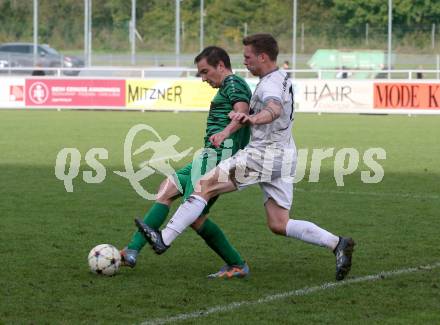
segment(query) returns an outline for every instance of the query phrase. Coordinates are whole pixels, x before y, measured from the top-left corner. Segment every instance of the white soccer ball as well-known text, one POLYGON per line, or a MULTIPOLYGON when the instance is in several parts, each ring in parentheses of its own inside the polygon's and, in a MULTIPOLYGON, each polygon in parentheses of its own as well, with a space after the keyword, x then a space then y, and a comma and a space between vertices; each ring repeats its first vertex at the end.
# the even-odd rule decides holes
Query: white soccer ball
POLYGON ((90 252, 88 256, 88 261, 91 271, 97 274, 111 276, 117 273, 119 269, 121 262, 121 256, 119 250, 115 247, 109 244, 100 244, 93 248, 90 252))

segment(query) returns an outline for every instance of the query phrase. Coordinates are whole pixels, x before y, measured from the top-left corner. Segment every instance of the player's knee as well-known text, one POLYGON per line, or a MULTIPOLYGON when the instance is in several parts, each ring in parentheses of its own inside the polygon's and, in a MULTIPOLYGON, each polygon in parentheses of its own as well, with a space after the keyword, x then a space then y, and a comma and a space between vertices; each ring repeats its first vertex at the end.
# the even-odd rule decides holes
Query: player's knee
POLYGON ((168 179, 166 179, 161 183, 157 197, 156 201, 163 204, 170 205, 174 200, 178 194, 179 192, 177 188, 174 184, 173 182, 168 179))
POLYGON ((289 220, 289 210, 279 206, 273 198, 269 198, 265 203, 266 212, 267 218, 267 223, 269 228, 274 234, 286 236, 286 230, 287 224, 289 220))
POLYGON ((278 220, 269 220, 268 222, 268 226, 271 231, 275 234, 280 235, 285 235, 286 233, 286 224, 278 220))
POLYGON ((198 182, 196 186, 197 189, 199 189, 199 193, 198 194, 206 198, 211 198, 217 195, 218 189, 216 185, 217 183, 212 179, 207 179, 209 180, 205 180, 202 182, 198 182))

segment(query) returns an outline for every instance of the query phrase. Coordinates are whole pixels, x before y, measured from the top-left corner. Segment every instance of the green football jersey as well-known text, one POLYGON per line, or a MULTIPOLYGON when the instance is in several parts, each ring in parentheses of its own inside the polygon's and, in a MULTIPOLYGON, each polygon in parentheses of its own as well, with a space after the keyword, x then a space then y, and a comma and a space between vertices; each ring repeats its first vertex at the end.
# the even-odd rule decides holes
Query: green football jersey
MULTIPOLYGON (((221 86, 212 101, 207 119, 207 126, 204 140, 205 142, 205 147, 215 149, 219 155, 224 147, 224 141, 219 148, 215 148, 209 141, 210 136, 223 130, 231 121, 228 115, 233 109, 233 105, 238 102, 244 102, 249 104, 252 93, 244 79, 236 75, 233 74, 226 77, 223 81, 221 86)), ((229 139, 233 139, 232 154, 236 153, 238 150, 243 148, 248 144, 250 136, 250 126, 244 126, 230 136, 229 139)))

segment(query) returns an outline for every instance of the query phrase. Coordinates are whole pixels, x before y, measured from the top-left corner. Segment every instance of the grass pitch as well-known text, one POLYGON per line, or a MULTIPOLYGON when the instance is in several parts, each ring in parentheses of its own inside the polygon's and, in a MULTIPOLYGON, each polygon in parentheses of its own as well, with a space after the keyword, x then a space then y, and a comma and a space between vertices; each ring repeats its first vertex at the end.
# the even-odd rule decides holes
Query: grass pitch
MULTIPOLYGON (((267 228, 258 187, 223 196, 212 210, 211 216, 222 228, 250 265, 252 274, 246 280, 214 281, 206 279, 206 275, 218 269, 223 263, 192 230, 188 230, 164 256, 156 256, 147 247, 141 254, 136 269, 123 269, 116 277, 102 277, 89 273, 86 255, 95 244, 110 243, 123 248, 134 230, 133 217, 143 215, 151 203, 137 195, 127 180, 112 172, 124 170, 123 143, 128 130, 137 123, 144 123, 154 127, 163 138, 175 133, 182 139, 175 147, 182 151, 189 147, 200 148, 204 131, 205 113, 139 113, 135 112, 27 111, 0 111, 0 251, 2 262, 0 266, 0 324, 136 324, 157 319, 172 321, 171 317, 219 307, 216 312, 187 319, 180 323, 215 324, 230 322, 237 324, 335 324, 371 323, 390 324, 440 323, 440 268, 387 277, 381 280, 360 282, 261 303, 246 304, 268 296, 321 285, 334 281, 334 256, 324 249, 271 234, 267 228), (78 148, 82 156, 80 174, 73 180, 74 192, 67 193, 62 182, 54 176, 56 154, 64 147, 78 148), (107 148, 108 160, 101 160, 107 171, 105 180, 98 184, 86 184, 81 173, 92 169, 84 161, 85 153, 93 147, 107 148), (226 310, 233 302, 244 302, 238 309, 226 310)), ((379 161, 385 172, 382 182, 375 184, 362 184, 360 172, 369 169, 361 162, 354 174, 344 177, 345 187, 337 187, 333 176, 334 158, 323 160, 319 183, 309 183, 307 177, 296 186, 293 217, 312 221, 337 234, 351 235, 357 242, 350 279, 382 272, 440 263, 439 234, 440 220, 440 117, 333 115, 313 115, 297 114, 294 129, 297 148, 309 149, 308 170, 312 148, 356 148, 361 154, 370 147, 385 148, 387 159, 379 161)), ((161 182, 161 176, 151 176, 143 184, 152 190, 161 182)), ((186 158, 173 166, 177 168, 186 163, 186 158)))

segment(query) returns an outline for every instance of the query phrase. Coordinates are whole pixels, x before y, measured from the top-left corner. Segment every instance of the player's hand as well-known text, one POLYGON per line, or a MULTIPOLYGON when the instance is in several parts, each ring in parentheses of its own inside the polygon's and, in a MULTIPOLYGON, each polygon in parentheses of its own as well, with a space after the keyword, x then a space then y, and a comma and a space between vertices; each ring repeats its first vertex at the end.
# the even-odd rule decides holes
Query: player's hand
POLYGON ((250 122, 250 117, 249 115, 244 113, 236 112, 235 113, 234 111, 229 113, 229 118, 232 120, 234 120, 242 124, 244 124, 250 122))
POLYGON ((215 134, 210 137, 209 140, 217 149, 229 135, 227 132, 223 131, 220 132, 215 134))

